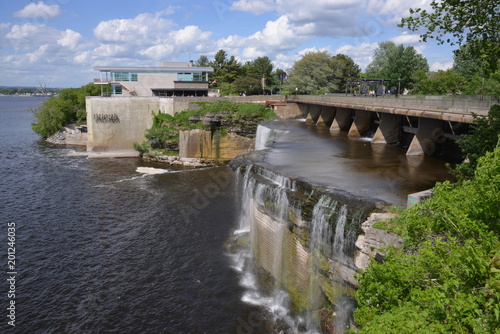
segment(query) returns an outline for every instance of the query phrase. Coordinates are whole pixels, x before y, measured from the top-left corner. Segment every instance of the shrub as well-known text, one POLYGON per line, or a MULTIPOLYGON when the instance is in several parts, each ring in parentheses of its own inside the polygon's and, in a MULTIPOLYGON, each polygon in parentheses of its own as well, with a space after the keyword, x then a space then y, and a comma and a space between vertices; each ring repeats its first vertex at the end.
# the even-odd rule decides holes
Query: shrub
POLYGON ((94 96, 100 94, 100 89, 95 85, 91 83, 83 86, 78 89, 72 88, 62 89, 57 97, 51 97, 34 110, 36 122, 31 124, 34 132, 44 137, 48 137, 53 135, 59 131, 63 125, 69 123, 77 121, 82 122, 86 120, 85 99, 86 96, 94 96))
POLYGON ((500 331, 500 144, 493 151, 478 159, 477 168, 473 178, 456 184, 445 182, 434 187, 434 196, 420 205, 413 206, 391 222, 391 229, 405 238, 404 248, 400 250, 390 249, 383 263, 371 262, 368 268, 358 276, 360 287, 356 294, 359 307, 355 310, 355 320, 361 333, 495 333, 500 331))

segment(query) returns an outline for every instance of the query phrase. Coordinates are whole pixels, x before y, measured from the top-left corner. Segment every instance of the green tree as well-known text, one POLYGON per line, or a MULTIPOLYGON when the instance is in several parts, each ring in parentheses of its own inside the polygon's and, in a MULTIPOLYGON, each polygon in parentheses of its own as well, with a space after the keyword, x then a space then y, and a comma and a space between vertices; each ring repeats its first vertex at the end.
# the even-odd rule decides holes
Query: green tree
POLYGON ((299 60, 295 62, 293 66, 289 71, 289 77, 284 84, 284 89, 290 93, 295 93, 296 89, 299 93, 308 94, 317 94, 332 93, 339 90, 342 84, 342 70, 337 66, 333 58, 326 51, 308 52, 299 60))
POLYGON ((500 105, 493 105, 490 110, 487 117, 476 115, 474 115, 474 122, 469 133, 461 136, 461 140, 457 142, 467 160, 458 165, 452 170, 460 179, 469 179, 473 177, 480 157, 484 156, 487 152, 491 152, 497 144, 498 137, 500 133, 500 105))
POLYGON ((352 58, 346 55, 342 54, 338 54, 332 57, 333 63, 333 67, 339 71, 338 75, 340 76, 340 80, 339 87, 337 91, 341 92, 345 91, 348 80, 359 78, 361 71, 360 67, 356 64, 352 58))
POLYGON ((233 83, 233 84, 236 88, 238 93, 244 93, 248 95, 258 94, 261 90, 261 80, 254 77, 246 76, 244 77, 240 77, 236 79, 233 83))
POLYGON ((216 81, 217 85, 221 83, 231 83, 238 77, 241 66, 233 55, 227 60, 227 53, 223 50, 219 50, 216 54, 213 61, 209 64, 214 68, 214 72, 211 78, 216 81))
POLYGON ((208 67, 210 66, 210 62, 208 57, 205 55, 201 55, 194 63, 195 66, 200 67, 208 67))
POLYGON ((493 95, 500 99, 500 67, 499 65, 495 71, 491 71, 488 63, 483 60, 477 58, 472 51, 468 44, 460 46, 460 49, 455 52, 454 61, 454 67, 458 73, 464 77, 466 81, 466 85, 463 88, 463 93, 469 95, 493 95))
POLYGON ((77 121, 84 121, 86 118, 86 96, 97 96, 101 94, 100 87, 92 83, 90 83, 77 89, 73 88, 62 89, 57 97, 51 97, 34 110, 36 122, 31 124, 34 131, 44 137, 53 136, 65 124, 77 121))
POLYGON ((32 123, 32 128, 34 132, 46 138, 53 135, 58 132, 61 128, 66 122, 66 116, 62 110, 58 107, 56 103, 49 103, 52 98, 45 102, 43 108, 37 109, 35 113, 36 122, 32 123))
POLYGON ((405 47, 402 45, 396 45, 393 41, 381 42, 375 50, 373 59, 366 69, 366 76, 370 79, 381 79, 390 80, 392 85, 396 86, 400 80, 401 90, 407 89, 411 89, 414 83, 414 76, 415 72, 420 71, 428 72, 429 68, 426 58, 416 52, 415 47, 405 47))
POLYGON ((465 79, 457 73, 456 69, 449 69, 445 71, 439 70, 436 72, 432 72, 416 71, 414 74, 413 79, 415 83, 412 93, 419 94, 435 95, 456 94, 461 93, 465 84, 465 79))
POLYGON ((258 79, 265 78, 265 79, 269 79, 272 77, 273 65, 270 59, 266 56, 267 57, 260 57, 248 63, 249 67, 248 65, 247 75, 258 79))
POLYGON ((413 31, 424 29, 424 32, 420 36, 424 42, 431 38, 435 39, 441 44, 462 45, 467 43, 471 53, 478 59, 484 60, 488 65, 490 71, 494 72, 498 67, 498 60, 500 56, 500 13, 498 1, 490 0, 432 0, 431 5, 432 11, 428 11, 422 8, 410 9, 410 16, 402 19, 399 27, 406 27, 413 31))

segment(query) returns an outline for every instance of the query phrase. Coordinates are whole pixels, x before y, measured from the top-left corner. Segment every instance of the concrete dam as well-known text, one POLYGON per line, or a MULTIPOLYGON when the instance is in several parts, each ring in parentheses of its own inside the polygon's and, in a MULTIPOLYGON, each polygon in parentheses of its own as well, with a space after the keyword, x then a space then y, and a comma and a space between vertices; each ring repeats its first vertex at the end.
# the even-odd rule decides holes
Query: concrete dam
MULTIPOLYGON (((455 142, 473 120, 471 112, 485 116, 489 107, 485 102, 477 103, 385 98, 362 98, 333 96, 276 96, 271 97, 252 97, 255 103, 267 103, 283 120, 269 122, 259 126, 256 137, 255 151, 236 157, 230 164, 238 181, 240 208, 240 218, 228 243, 233 267, 240 273, 241 284, 246 290, 241 300, 268 310, 278 330, 299 333, 342 333, 353 324, 352 312, 356 306, 354 295, 357 286, 356 273, 366 266, 369 257, 384 256, 377 250, 391 244, 398 244, 400 240, 366 224, 371 214, 385 211, 390 204, 405 206, 407 194, 430 188, 437 181, 452 179, 443 162, 432 157, 454 149, 455 142)), ((153 112, 175 113, 210 99, 192 98, 129 98, 132 102, 111 98, 88 98, 87 103, 89 114, 89 152, 101 152, 131 149, 131 139, 139 142, 148 126, 153 112)), ((241 332, 250 332, 253 324, 249 321, 241 332)), ((388 219, 387 215, 378 219, 388 219)))
POLYGON ((230 242, 235 267, 241 271, 242 283, 248 290, 243 297, 247 302, 269 309, 277 323, 282 323, 282 329, 300 333, 342 333, 353 324, 352 312, 356 306, 354 295, 357 285, 356 274, 367 265, 370 257, 383 258, 379 250, 389 245, 399 245, 400 241, 397 237, 371 227, 374 221, 392 216, 384 213, 390 204, 406 205, 406 194, 430 188, 436 181, 450 178, 443 163, 429 157, 422 157, 417 165, 408 164, 404 148, 388 146, 373 146, 367 138, 349 138, 346 133, 332 135, 329 129, 318 127, 303 120, 270 121, 259 126, 255 146, 261 150, 239 156, 230 163, 238 179, 241 205, 241 216, 236 230, 230 242))
POLYGON ((265 104, 273 108, 282 119, 297 118, 306 118, 308 123, 313 123, 320 127, 327 127, 333 132, 344 131, 353 137, 365 136, 369 131, 373 133, 372 144, 389 144, 402 143, 407 149, 406 154, 410 156, 434 155, 457 150, 455 143, 463 133, 468 132, 468 124, 473 123, 473 114, 486 116, 493 102, 429 97, 357 97, 340 95, 302 96, 291 96, 275 95, 269 96, 229 97, 221 98, 197 97, 88 97, 86 103, 88 126, 88 141, 87 148, 90 156, 99 156, 100 153, 107 152, 112 156, 136 155, 133 150, 133 142, 143 142, 145 130, 152 126, 152 115, 159 112, 173 115, 183 110, 198 108, 198 103, 213 102, 223 99, 238 102, 249 102, 265 104))

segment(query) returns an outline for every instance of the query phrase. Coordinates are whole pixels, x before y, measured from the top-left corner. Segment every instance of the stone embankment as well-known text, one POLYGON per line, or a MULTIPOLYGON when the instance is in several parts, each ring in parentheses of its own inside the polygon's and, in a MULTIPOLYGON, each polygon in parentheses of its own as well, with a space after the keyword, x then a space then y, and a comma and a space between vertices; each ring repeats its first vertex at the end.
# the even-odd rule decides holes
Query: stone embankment
POLYGON ((46 139, 47 142, 60 145, 78 145, 87 146, 87 132, 82 131, 82 128, 77 127, 74 125, 69 125, 64 127, 54 135, 46 139))

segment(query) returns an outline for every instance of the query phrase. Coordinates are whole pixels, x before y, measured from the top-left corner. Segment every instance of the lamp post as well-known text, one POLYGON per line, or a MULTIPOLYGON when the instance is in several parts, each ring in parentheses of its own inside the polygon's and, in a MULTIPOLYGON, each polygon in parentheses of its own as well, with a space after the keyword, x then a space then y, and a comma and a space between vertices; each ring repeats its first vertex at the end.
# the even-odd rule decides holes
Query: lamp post
POLYGON ((295 88, 296 94, 295 94, 297 97, 298 88, 297 87, 295 88))
POLYGON ((484 73, 481 73, 482 78, 482 82, 481 95, 481 101, 483 101, 484 84, 484 80, 485 78, 484 73))
POLYGON ((399 97, 400 93, 400 86, 401 78, 398 78, 398 92, 397 97, 399 97))

